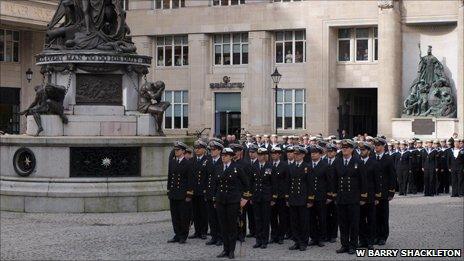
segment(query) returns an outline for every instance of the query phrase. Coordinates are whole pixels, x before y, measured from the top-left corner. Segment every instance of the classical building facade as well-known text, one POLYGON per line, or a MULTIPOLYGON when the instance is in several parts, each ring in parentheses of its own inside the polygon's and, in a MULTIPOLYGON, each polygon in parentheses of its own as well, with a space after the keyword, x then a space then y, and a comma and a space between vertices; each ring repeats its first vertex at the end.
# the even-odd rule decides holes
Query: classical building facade
MULTIPOLYGON (((254 133, 272 133, 287 134, 310 133, 336 134, 337 130, 346 129, 351 134, 362 132, 392 136, 392 120, 401 116, 403 100, 408 94, 408 88, 416 76, 420 54, 418 44, 424 56, 428 45, 433 46, 433 53, 443 64, 452 85, 458 107, 457 118, 449 129, 464 136, 464 9, 462 0, 436 1, 332 1, 247 0, 126 0, 127 18, 139 54, 154 56, 148 79, 166 81, 165 99, 172 103, 165 116, 165 134, 183 134, 208 129, 215 134, 229 134, 247 131, 254 133), (282 75, 276 94, 271 76, 276 67, 282 75)), ((33 86, 41 82, 41 76, 35 67, 33 55, 42 49, 45 25, 54 13, 57 1, 2 1, 1 6, 2 52, 0 91, 1 124, 22 132, 25 126, 14 116, 16 111, 28 105, 33 95, 33 86), (26 78, 26 71, 30 68, 34 72, 30 84, 26 78), (14 58, 16 45, 19 51, 14 58)))

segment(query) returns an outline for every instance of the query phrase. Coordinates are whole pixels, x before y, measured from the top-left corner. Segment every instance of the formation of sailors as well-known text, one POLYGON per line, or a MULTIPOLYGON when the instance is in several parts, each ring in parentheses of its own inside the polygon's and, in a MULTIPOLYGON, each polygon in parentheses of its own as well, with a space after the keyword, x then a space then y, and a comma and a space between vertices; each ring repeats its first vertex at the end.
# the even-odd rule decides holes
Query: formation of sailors
POLYGON ((283 136, 280 143, 277 135, 252 136, 248 134, 243 142, 232 143, 215 138, 208 140, 197 140, 192 150, 183 142, 176 142, 169 158, 168 181, 167 187, 173 227, 175 236, 167 242, 185 243, 188 238, 207 239, 208 228, 211 236, 206 245, 224 246, 218 257, 234 258, 236 242, 254 237, 256 241, 252 248, 266 249, 271 243, 282 244, 289 239, 295 243, 288 249, 304 251, 310 246, 324 247, 327 242, 335 243, 339 229, 341 247, 336 252, 354 254, 357 247, 372 249, 374 245, 385 245, 389 235, 389 204, 398 190, 400 195, 422 193, 426 196, 449 192, 450 182, 452 186, 451 196, 464 196, 464 140, 456 139, 428 141, 415 140, 386 142, 385 137, 366 137, 362 140, 356 139, 337 140, 335 136, 324 138, 320 136, 283 136), (194 234, 188 237, 190 226, 193 222, 194 234))

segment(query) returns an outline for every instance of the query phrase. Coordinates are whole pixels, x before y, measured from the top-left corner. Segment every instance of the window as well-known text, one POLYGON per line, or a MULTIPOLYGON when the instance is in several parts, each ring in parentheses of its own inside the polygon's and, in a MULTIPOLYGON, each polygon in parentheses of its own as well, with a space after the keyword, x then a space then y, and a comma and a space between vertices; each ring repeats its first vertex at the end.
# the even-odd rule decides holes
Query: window
POLYGON ((374 28, 374 60, 377 61, 378 59, 378 28, 374 28))
POLYGON ((123 0, 122 2, 123 6, 123 10, 127 10, 125 11, 129 10, 129 0, 123 0))
POLYGON ((248 33, 233 33, 231 34, 220 34, 214 35, 213 39, 214 43, 214 65, 233 65, 248 64, 248 33))
POLYGON ((156 37, 157 55, 157 66, 183 66, 188 65, 188 35, 176 35, 174 36, 162 36, 156 37))
POLYGON ((305 30, 300 30, 298 31, 279 31, 275 33, 276 40, 275 43, 275 59, 276 63, 301 63, 306 61, 306 47, 305 30))
POLYGON ((240 5, 245 4, 246 1, 244 0, 213 0, 213 6, 223 6, 236 5, 240 5))
POLYGON ((181 7, 185 7, 185 0, 153 0, 155 1, 154 4, 155 9, 176 9, 181 7))
POLYGON ((277 93, 277 115, 276 120, 277 124, 277 128, 282 129, 304 129, 305 127, 305 96, 305 89, 279 89, 277 93))
POLYGON ((164 129, 181 129, 188 128, 188 91, 165 91, 164 96, 164 101, 169 101, 171 104, 165 112, 164 125, 164 129))
POLYGON ((352 61, 357 62, 361 62, 378 61, 378 47, 377 28, 366 28, 342 28, 338 29, 338 61, 343 62, 348 62, 352 61))
POLYGON ((19 62, 19 45, 20 35, 19 31, 8 30, 4 29, 0 29, 0 61, 5 62, 19 62))
POLYGON ((273 2, 297 2, 302 1, 304 0, 273 0, 273 2))

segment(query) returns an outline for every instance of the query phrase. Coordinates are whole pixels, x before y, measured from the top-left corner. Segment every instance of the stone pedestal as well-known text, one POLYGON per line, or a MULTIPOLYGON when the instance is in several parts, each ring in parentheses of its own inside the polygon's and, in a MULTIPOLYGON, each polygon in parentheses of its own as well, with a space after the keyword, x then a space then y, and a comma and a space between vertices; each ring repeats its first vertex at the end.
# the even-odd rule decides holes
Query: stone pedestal
POLYGON ((416 137, 422 139, 447 139, 452 137, 453 133, 457 132, 459 128, 459 123, 458 119, 449 118, 393 118, 392 121, 392 138, 397 139, 409 139, 412 137, 416 137))
MULTIPOLYGON (((59 116, 55 115, 41 115, 41 119, 43 130, 39 135, 40 136, 62 136, 64 132, 63 124, 59 116)), ((35 135, 37 131, 38 127, 33 117, 34 116, 29 115, 28 117, 27 115, 27 127, 26 134, 28 135, 35 136, 35 135)))
POLYGON ((137 135, 140 136, 154 136, 156 133, 156 122, 154 117, 148 114, 142 114, 137 116, 137 135))

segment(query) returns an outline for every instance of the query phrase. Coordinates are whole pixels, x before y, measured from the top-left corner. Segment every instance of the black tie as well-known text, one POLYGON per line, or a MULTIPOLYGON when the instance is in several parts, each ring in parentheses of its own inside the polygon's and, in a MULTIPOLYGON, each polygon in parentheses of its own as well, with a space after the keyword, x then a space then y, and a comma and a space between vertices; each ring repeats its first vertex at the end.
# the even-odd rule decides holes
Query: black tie
POLYGON ((379 162, 380 160, 380 156, 378 154, 377 159, 379 162))
POLYGON ((277 167, 277 163, 275 161, 274 163, 274 167, 277 167))
POLYGON ((216 160, 213 160, 213 164, 216 164, 216 160))
POLYGON ((316 166, 316 163, 313 163, 313 168, 317 167, 316 166))
POLYGON ((347 166, 348 165, 348 161, 349 160, 345 159, 345 163, 344 166, 347 166))

